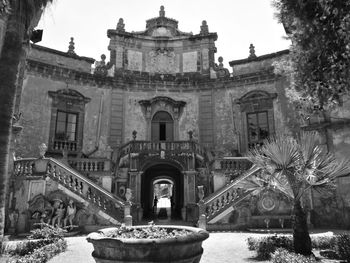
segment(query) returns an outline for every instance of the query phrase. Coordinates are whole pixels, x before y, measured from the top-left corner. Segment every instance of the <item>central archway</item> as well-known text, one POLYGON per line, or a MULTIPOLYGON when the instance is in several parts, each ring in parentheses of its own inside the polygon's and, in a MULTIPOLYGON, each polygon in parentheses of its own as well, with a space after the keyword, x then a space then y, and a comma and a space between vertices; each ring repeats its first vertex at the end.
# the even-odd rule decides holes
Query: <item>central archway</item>
POLYGON ((143 209, 143 213, 144 219, 150 219, 154 217, 153 210, 154 188, 154 183, 167 182, 172 182, 172 208, 171 217, 174 219, 181 219, 181 208, 182 210, 184 200, 183 195, 183 176, 181 172, 178 168, 173 165, 169 164, 162 163, 151 166, 145 170, 142 176, 141 183, 141 205, 143 209))

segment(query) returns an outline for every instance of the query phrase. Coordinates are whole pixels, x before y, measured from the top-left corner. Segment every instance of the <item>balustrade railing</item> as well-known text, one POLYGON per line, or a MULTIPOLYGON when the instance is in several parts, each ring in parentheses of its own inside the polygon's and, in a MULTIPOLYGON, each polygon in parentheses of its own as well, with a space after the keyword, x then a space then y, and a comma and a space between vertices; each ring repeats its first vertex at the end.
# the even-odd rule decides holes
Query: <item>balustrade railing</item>
POLYGON ((83 173, 104 172, 111 172, 112 170, 112 161, 108 159, 94 158, 89 159, 83 158, 75 158, 73 159, 69 159, 68 162, 73 168, 83 173))
POLYGON ((125 205, 125 201, 114 195, 87 178, 57 160, 50 158, 45 158, 41 159, 21 159, 14 162, 14 177, 26 176, 45 175, 56 181, 66 188, 98 207, 107 214, 120 221, 123 214, 123 209, 125 205))
POLYGON ((215 159, 214 164, 214 168, 215 170, 232 171, 247 171, 252 165, 252 163, 245 157, 224 157, 226 158, 219 159, 215 159))
POLYGON ((54 139, 52 147, 53 147, 53 150, 58 151, 67 150, 71 152, 77 151, 78 145, 77 141, 72 141, 58 140, 54 139))
POLYGON ((153 156, 160 153, 160 151, 164 151, 167 156, 180 154, 193 153, 203 158, 206 154, 206 151, 201 145, 194 141, 144 141, 134 140, 127 143, 120 147, 119 152, 119 159, 132 153, 134 153, 153 156))
POLYGON ((254 190, 241 188, 237 186, 240 182, 260 170, 258 167, 252 166, 249 170, 224 187, 218 191, 210 195, 203 199, 203 201, 199 204, 202 206, 201 210, 204 210, 208 222, 226 210, 230 206, 234 205, 238 203, 244 199, 249 196, 249 194, 254 190))

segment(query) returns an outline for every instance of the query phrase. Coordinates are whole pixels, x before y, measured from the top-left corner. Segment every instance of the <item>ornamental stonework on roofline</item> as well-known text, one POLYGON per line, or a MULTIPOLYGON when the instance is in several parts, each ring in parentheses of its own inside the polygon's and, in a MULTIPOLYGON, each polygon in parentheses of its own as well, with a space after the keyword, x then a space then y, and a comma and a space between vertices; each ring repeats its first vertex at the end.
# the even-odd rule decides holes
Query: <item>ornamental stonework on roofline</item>
POLYGON ((164 7, 161 6, 158 17, 153 18, 146 21, 146 30, 137 32, 126 32, 124 19, 119 19, 116 29, 111 29, 107 31, 107 36, 111 39, 108 48, 110 51, 110 64, 114 66, 116 75, 120 74, 124 71, 143 72, 151 74, 175 74, 198 73, 204 75, 209 76, 211 68, 214 68, 214 55, 216 52, 215 42, 218 34, 209 32, 209 28, 205 20, 198 26, 199 34, 181 32, 178 28, 178 21, 171 18, 166 17, 164 7))

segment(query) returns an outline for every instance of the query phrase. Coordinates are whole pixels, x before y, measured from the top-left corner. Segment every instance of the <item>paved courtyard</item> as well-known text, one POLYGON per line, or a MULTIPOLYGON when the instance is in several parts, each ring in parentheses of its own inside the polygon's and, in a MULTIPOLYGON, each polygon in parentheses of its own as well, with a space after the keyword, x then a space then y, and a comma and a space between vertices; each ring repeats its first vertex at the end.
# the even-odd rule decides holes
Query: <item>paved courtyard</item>
MULTIPOLYGON (((220 263, 253 262, 257 262, 253 258, 255 254, 247 249, 246 240, 249 236, 262 236, 262 234, 246 233, 210 233, 210 237, 203 244, 204 252, 202 258, 201 263, 220 263)), ((67 237, 68 246, 67 251, 51 259, 48 263, 59 263, 63 262, 68 263, 75 263, 79 262, 90 263, 96 263, 91 255, 93 248, 92 244, 88 243, 85 236, 83 237, 67 237)), ((267 261, 259 261, 261 263, 263 263, 267 261)))

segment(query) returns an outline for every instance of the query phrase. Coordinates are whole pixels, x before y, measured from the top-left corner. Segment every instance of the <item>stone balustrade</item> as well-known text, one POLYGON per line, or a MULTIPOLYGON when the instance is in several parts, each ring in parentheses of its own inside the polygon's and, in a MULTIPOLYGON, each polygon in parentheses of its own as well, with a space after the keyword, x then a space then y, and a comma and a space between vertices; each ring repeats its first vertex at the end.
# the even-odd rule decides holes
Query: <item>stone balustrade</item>
POLYGON ((123 210, 125 206, 125 201, 114 195, 96 184, 84 176, 78 173, 71 168, 62 163, 57 160, 50 158, 43 158, 39 159, 21 159, 14 162, 14 177, 26 176, 24 177, 33 176, 47 176, 56 181, 67 189, 81 197, 85 200, 97 206, 104 212, 113 218, 119 221, 123 214, 123 210))
POLYGON ((80 172, 85 173, 103 172, 107 172, 108 173, 112 171, 112 161, 108 159, 96 158, 87 159, 85 158, 76 158, 72 159, 69 159, 68 162, 71 166, 72 167, 80 172))
POLYGON ((252 163, 245 157, 224 157, 226 158, 216 159, 215 158, 214 165, 214 170, 231 171, 241 171, 243 172, 248 170, 252 165, 252 163))
MULTIPOLYGON (((120 147, 118 160, 127 156, 142 156, 143 160, 139 160, 139 161, 136 166, 140 165, 148 158, 152 158, 158 156, 161 158, 166 158, 170 157, 174 159, 178 159, 179 162, 183 163, 184 167, 190 166, 192 170, 193 168, 190 162, 194 161, 194 157, 196 157, 203 160, 206 155, 206 151, 201 145, 196 142, 191 140, 187 141, 145 141, 133 140, 120 147)), ((134 164, 131 165, 133 169, 137 169, 134 164)))
POLYGON ((53 143, 52 149, 55 151, 58 151, 67 150, 71 152, 73 152, 77 151, 77 141, 71 141, 59 140, 55 139, 53 143))
POLYGON ((237 178, 229 184, 224 187, 220 190, 210 195, 203 199, 203 201, 199 204, 199 208, 201 211, 205 211, 206 219, 209 223, 213 220, 218 216, 223 213, 229 208, 237 204, 241 201, 248 197, 253 190, 249 189, 245 189, 238 186, 240 182, 260 170, 260 169, 254 166, 247 171, 242 175, 237 178))

